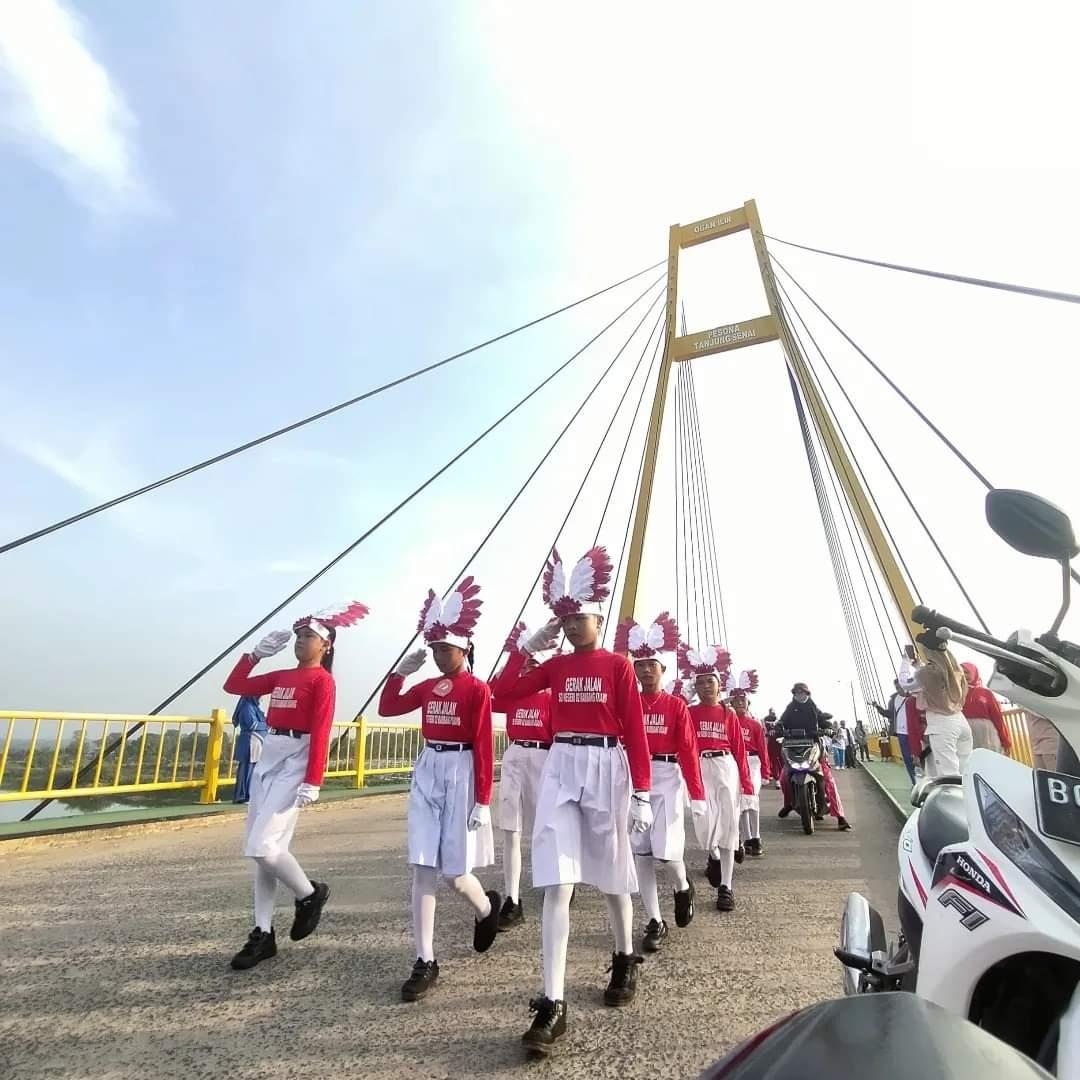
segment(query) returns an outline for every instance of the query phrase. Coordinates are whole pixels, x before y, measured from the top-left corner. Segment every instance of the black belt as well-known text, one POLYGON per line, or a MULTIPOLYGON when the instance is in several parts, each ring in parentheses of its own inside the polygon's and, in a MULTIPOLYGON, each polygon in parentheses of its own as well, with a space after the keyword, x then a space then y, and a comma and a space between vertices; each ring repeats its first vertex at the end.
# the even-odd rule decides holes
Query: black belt
POLYGON ((726 750, 705 750, 700 752, 700 758, 712 758, 716 757, 729 756, 730 751, 726 750))
POLYGON ((293 729, 275 728, 270 728, 270 733, 273 734, 298 739, 310 734, 310 732, 293 729))
POLYGON ((472 743, 456 742, 439 742, 427 741, 426 746, 438 752, 451 751, 457 752, 462 751, 468 751, 472 749, 472 743))
POLYGON ((550 742, 531 741, 521 740, 513 740, 513 745, 519 746, 530 749, 536 749, 549 750, 551 746, 550 742))
POLYGON ((752 756, 756 756, 760 757, 759 751, 755 750, 748 750, 748 755, 752 756))
POLYGON ((673 754, 651 754, 652 761, 656 761, 672 763, 676 763, 678 759, 677 755, 673 754))
POLYGON ((619 744, 617 737, 601 735, 592 736, 572 735, 556 735, 554 741, 558 743, 570 744, 576 746, 592 746, 612 748, 619 744))

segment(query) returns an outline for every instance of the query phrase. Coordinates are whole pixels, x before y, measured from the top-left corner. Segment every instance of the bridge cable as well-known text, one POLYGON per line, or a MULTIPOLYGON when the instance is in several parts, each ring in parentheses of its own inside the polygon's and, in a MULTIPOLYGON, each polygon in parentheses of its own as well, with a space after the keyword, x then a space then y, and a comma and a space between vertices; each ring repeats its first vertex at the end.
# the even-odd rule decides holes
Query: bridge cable
MULTIPOLYGON (((680 363, 679 380, 683 385, 680 401, 683 414, 682 421, 682 431, 684 444, 682 488, 684 523, 684 545, 688 550, 684 573, 689 579, 692 570, 692 595, 694 615, 695 639, 701 643, 709 633, 703 621, 700 578, 701 578, 691 492, 693 470, 695 465, 690 448, 688 368, 680 363)), ((687 598, 687 619, 689 623, 690 593, 687 598)))
POLYGON ((1013 284, 945 272, 941 272, 842 254, 818 248, 786 241, 766 234, 767 239, 795 248, 853 262, 961 283, 1076 304, 1080 304, 1080 295, 1071 293, 1013 284))
MULTIPOLYGON (((525 404, 578 358, 597 340, 628 313, 667 276, 661 275, 566 361, 554 370, 481 433, 395 506, 359 537, 224 649, 146 715, 158 715, 271 619, 277 615, 359 546, 525 404)), ((144 721, 133 725, 101 753, 101 759, 112 754, 119 746, 144 726, 144 721)), ((21 820, 30 820, 54 800, 50 798, 37 803, 21 820)), ((76 780, 90 770, 84 766, 72 780, 76 780)))
POLYGON ((678 382, 676 378, 672 406, 673 418, 671 423, 672 439, 672 457, 673 467, 672 488, 674 499, 674 507, 672 516, 674 546, 672 556, 675 579, 675 595, 676 623, 681 629, 683 625, 680 612, 679 535, 679 459, 680 447, 677 399, 678 393, 678 382))
POLYGON ((687 382, 689 390, 689 416, 691 439, 691 455, 695 465, 693 476, 693 493, 695 504, 695 519, 697 523, 699 539, 699 560, 705 585, 703 608, 708 613, 707 630, 711 643, 717 643, 720 637, 720 624, 718 606, 716 602, 716 581, 711 565, 709 539, 706 527, 703 478, 704 464, 699 430, 697 422, 698 408, 692 367, 687 364, 687 382))
POLYGON ((289 433, 387 391, 535 326, 617 288, 665 264, 666 258, 615 283, 429 365, 418 369, 361 394, 157 480, 18 538, 0 545, 0 555, 183 478, 289 433))

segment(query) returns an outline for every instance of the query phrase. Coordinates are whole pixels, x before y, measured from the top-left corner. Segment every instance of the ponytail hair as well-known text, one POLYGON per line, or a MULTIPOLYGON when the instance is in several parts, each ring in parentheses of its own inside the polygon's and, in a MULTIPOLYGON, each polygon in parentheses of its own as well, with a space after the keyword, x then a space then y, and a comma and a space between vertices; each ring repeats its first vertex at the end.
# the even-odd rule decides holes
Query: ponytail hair
POLYGON ((474 643, 470 640, 466 653, 466 659, 470 673, 473 673, 475 661, 475 648, 474 643))
POLYGON ((329 647, 324 653, 322 657, 321 664, 324 669, 332 673, 334 658, 334 653, 336 637, 336 629, 331 626, 327 628, 329 633, 329 647))

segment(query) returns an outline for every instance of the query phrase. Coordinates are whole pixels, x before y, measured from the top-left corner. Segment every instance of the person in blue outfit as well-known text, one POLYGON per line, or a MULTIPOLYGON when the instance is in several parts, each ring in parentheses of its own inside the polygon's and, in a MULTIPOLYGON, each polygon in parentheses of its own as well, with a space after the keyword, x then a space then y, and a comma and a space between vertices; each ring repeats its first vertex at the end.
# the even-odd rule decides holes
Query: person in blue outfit
POLYGON ((244 696, 239 699, 232 720, 236 731, 234 756, 236 764, 236 780, 233 797, 234 803, 248 803, 250 796, 250 783, 255 764, 259 759, 263 743, 268 731, 268 724, 256 697, 244 696))

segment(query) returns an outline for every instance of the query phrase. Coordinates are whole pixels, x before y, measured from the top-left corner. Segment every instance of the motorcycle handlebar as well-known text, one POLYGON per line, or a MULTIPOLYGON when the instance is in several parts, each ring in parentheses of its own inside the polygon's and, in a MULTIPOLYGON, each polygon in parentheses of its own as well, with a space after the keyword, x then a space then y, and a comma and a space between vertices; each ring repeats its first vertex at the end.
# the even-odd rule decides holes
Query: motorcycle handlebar
POLYGON ((961 635, 1004 649, 1008 647, 1006 643, 956 620, 950 618, 924 606, 920 605, 912 610, 912 620, 932 631, 944 628, 961 635))

